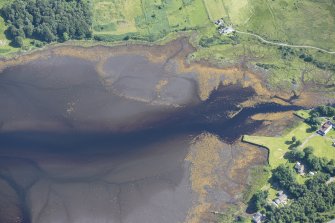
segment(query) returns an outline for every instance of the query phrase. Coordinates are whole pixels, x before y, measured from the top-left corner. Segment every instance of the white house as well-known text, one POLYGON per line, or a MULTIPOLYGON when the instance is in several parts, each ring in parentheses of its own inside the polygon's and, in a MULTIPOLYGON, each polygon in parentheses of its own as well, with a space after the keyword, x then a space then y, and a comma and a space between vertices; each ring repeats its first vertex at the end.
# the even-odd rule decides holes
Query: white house
POLYGON ((327 134, 332 128, 333 126, 332 122, 328 120, 329 121, 327 121, 322 125, 318 131, 319 134, 323 136, 327 134))
POLYGON ((299 174, 303 175, 304 173, 305 168, 304 165, 303 166, 300 162, 296 162, 295 166, 294 167, 299 174))

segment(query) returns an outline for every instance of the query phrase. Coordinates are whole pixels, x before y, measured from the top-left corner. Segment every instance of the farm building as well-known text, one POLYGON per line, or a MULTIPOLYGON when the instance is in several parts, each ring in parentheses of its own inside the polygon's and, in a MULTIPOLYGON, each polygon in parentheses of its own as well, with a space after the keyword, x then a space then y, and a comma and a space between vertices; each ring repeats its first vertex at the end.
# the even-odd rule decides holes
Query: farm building
POLYGON ((332 129, 333 125, 333 123, 332 122, 328 120, 329 121, 327 121, 323 124, 322 125, 318 131, 316 132, 319 134, 323 136, 324 136, 332 129))
POLYGON ((265 219, 265 215, 261 214, 263 213, 258 212, 254 214, 253 217, 253 222, 256 223, 260 223, 264 221, 265 219))
POLYGON ((299 174, 303 175, 304 173, 305 168, 304 165, 299 162, 297 162, 294 167, 299 174))
POLYGON ((235 32, 235 30, 231 27, 224 27, 226 28, 221 28, 220 27, 219 32, 221 35, 225 34, 229 34, 235 32))

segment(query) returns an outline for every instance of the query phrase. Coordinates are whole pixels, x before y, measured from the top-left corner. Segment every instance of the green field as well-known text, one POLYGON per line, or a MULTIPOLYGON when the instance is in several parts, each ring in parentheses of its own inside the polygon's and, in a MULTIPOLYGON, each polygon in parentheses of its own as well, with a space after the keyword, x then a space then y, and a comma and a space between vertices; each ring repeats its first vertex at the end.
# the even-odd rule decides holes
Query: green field
POLYGON ((93 27, 95 35, 108 35, 112 39, 113 36, 124 35, 136 36, 139 38, 150 41, 154 41, 167 35, 172 32, 182 31, 196 29, 201 29, 209 24, 208 16, 202 0, 167 1, 157 0, 152 1, 150 0, 93 0, 94 27, 93 27))
POLYGON ((243 141, 264 147, 269 150, 269 163, 271 166, 271 168, 275 168, 280 165, 288 162, 284 157, 286 152, 290 151, 290 147, 293 135, 298 140, 302 141, 302 145, 297 148, 302 149, 311 146, 314 148, 314 154, 319 157, 325 157, 329 159, 335 159, 335 147, 332 146, 333 140, 335 140, 335 131, 332 130, 324 137, 309 131, 310 126, 302 121, 300 124, 288 133, 280 137, 251 136, 247 135, 243 137, 243 141))
MULTIPOLYGON (((272 40, 276 40, 296 44, 308 44, 325 48, 330 49, 335 46, 335 17, 333 12, 335 8, 335 1, 327 0, 321 2, 310 0, 303 1, 299 0, 279 0, 275 1, 265 0, 180 0, 92 0, 92 8, 94 16, 94 21, 93 30, 96 35, 122 35, 132 33, 136 33, 140 36, 144 37, 153 36, 156 38, 162 37, 171 32, 193 29, 200 30, 201 34, 208 35, 208 30, 203 28, 212 25, 212 21, 220 18, 224 18, 235 26, 234 27, 242 31, 250 31, 272 40), (201 30, 205 30, 204 34, 201 30)), ((0 0, 0 7, 5 4, 14 0, 0 0)))
POLYGON ((335 47, 335 21, 334 14, 335 4, 331 1, 318 2, 310 0, 305 1, 297 0, 280 0, 276 1, 262 0, 242 0, 238 1, 232 0, 181 0, 177 1, 167 0, 141 0, 93 0, 94 22, 94 30, 97 34, 101 33, 114 35, 137 32, 143 35, 165 35, 170 32, 205 27, 212 21, 222 17, 229 21, 238 29, 242 31, 250 31, 272 40, 276 40, 288 43, 310 45, 331 49, 335 47))

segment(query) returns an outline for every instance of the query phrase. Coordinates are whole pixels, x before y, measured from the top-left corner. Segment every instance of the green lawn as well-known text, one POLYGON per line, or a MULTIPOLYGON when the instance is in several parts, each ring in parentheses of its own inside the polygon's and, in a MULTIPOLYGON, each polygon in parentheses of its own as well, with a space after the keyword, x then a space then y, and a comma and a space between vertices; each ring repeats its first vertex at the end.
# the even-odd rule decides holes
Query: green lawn
POLYGON ((200 29, 210 24, 211 24, 206 9, 202 0, 182 1, 142 0, 93 0, 94 30, 94 35, 107 35, 114 36, 116 35, 135 34, 141 38, 153 41, 164 37, 172 32, 194 29, 200 29))
POLYGON ((214 21, 221 18, 225 16, 226 12, 225 11, 224 5, 222 0, 203 0, 205 6, 209 17, 212 21, 214 21))
POLYGON ((329 159, 335 159, 335 147, 331 145, 334 142, 335 138, 335 131, 333 130, 332 130, 324 137, 320 137, 320 136, 310 139, 306 145, 307 146, 311 146, 314 148, 315 148, 314 154, 317 156, 322 157, 326 157, 329 159))
POLYGON ((332 146, 332 139, 335 139, 335 131, 332 130, 324 137, 321 136, 309 131, 309 125, 303 122, 299 123, 300 124, 288 133, 280 137, 249 136, 247 135, 243 136, 243 141, 265 147, 269 149, 269 163, 271 166, 271 168, 275 168, 281 164, 287 163, 287 159, 284 159, 284 154, 290 150, 290 143, 293 136, 294 136, 303 143, 303 146, 297 147, 300 149, 310 146, 314 147, 315 151, 314 150, 315 155, 321 157, 325 157, 329 159, 335 159, 335 147, 332 146))
POLYGON ((243 198, 244 202, 248 202, 250 200, 254 193, 255 193, 266 184, 271 174, 270 169, 269 167, 265 166, 255 166, 257 167, 253 167, 250 171, 250 181, 248 182, 247 189, 246 188, 244 195, 243 193, 243 198))
POLYGON ((299 117, 303 119, 304 120, 310 117, 309 112, 309 110, 298 110, 300 111, 296 111, 294 114, 299 117))

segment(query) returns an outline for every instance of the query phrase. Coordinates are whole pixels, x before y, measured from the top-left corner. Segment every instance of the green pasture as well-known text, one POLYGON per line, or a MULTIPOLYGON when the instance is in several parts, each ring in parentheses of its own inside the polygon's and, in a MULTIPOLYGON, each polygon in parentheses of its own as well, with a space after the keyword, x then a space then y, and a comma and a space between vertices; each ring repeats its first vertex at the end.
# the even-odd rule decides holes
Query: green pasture
POLYGON ((280 137, 251 136, 247 135, 243 137, 243 141, 246 142, 264 147, 269 150, 269 163, 271 166, 271 168, 275 168, 281 164, 287 163, 287 161, 284 157, 285 153, 289 151, 292 143, 292 137, 295 136, 297 140, 301 141, 302 145, 297 148, 302 149, 311 146, 314 148, 314 155, 321 157, 325 157, 329 159, 335 159, 335 147, 332 146, 333 140, 335 140, 335 131, 331 130, 327 135, 323 137, 309 130, 310 129, 309 125, 301 121, 295 128, 286 134, 280 137))
POLYGON ((335 45, 335 19, 333 11, 335 10, 334 1, 326 1, 320 2, 309 0, 304 1, 296 0, 279 0, 275 1, 265 0, 181 0, 93 0, 94 26, 94 32, 98 34, 102 33, 106 34, 115 35, 138 32, 143 35, 153 35, 156 37, 165 36, 168 32, 192 29, 199 29, 213 24, 210 22, 223 17, 227 22, 232 23, 235 28, 242 31, 249 31, 260 35, 270 40, 301 45, 309 45, 332 49, 335 45))
POLYGON ((164 0, 121 0, 93 0, 93 6, 94 24, 93 29, 95 35, 118 35, 134 33, 151 41, 164 37, 172 32, 201 29, 207 25, 211 25, 204 4, 202 0, 180 1, 164 0))

